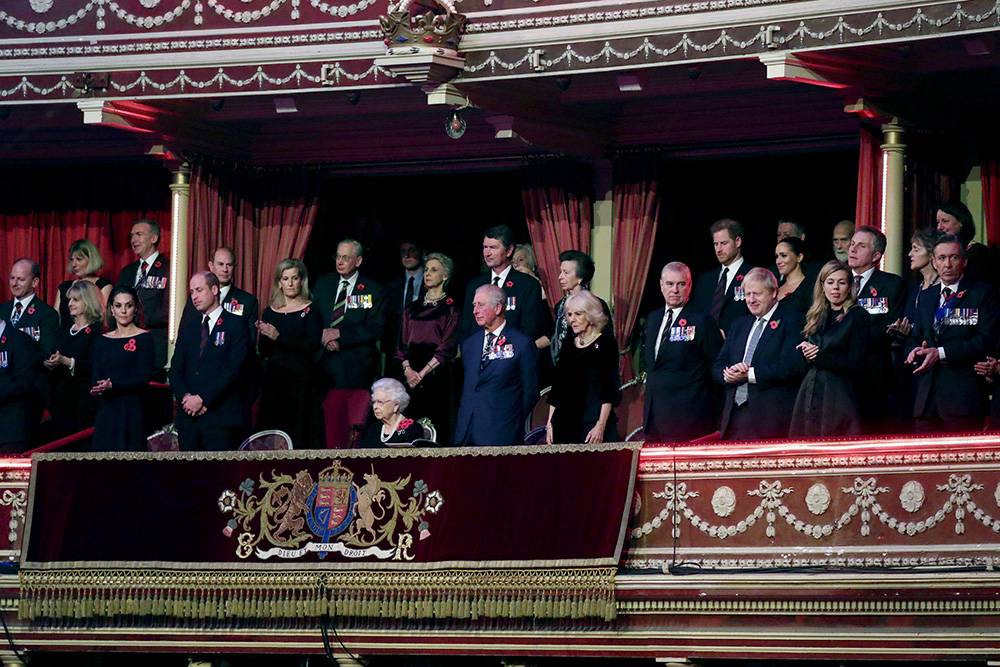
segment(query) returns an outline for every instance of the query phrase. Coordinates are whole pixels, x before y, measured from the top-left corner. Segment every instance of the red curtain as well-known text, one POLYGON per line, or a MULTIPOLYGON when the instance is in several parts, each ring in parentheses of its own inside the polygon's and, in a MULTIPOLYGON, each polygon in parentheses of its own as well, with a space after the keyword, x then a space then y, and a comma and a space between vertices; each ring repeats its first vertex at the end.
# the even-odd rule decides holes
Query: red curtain
MULTIPOLYGON (((659 180, 659 162, 655 157, 615 161, 613 176, 613 207, 614 229, 612 289, 614 298, 614 326, 622 354, 626 355, 628 342, 637 319, 654 246, 660 207, 659 180)), ((627 356, 623 356, 621 368, 623 382, 629 380, 633 374, 627 356)))
POLYGON ((562 294, 558 281, 559 255, 562 251, 573 249, 589 254, 593 214, 592 175, 588 167, 564 161, 554 161, 533 165, 524 171, 522 183, 522 200, 530 237, 537 261, 539 276, 547 294, 550 309, 554 309, 562 294))
POLYGON ((191 260, 190 271, 205 270, 215 248, 226 245, 234 249, 237 261, 234 283, 257 296, 262 308, 268 304, 274 268, 280 260, 290 257, 302 257, 317 216, 320 182, 318 174, 271 172, 238 173, 214 171, 209 167, 197 165, 193 168, 191 183, 189 248, 191 260))
MULTIPOLYGON (((42 276, 38 292, 46 302, 53 305, 59 283, 69 278, 67 266, 69 248, 76 239, 87 238, 97 246, 106 264, 99 274, 115 283, 121 268, 135 259, 128 242, 129 231, 134 221, 143 218, 152 219, 160 225, 162 233, 159 248, 168 253, 170 245, 170 173, 162 167, 120 169, 96 169, 79 167, 7 170, 0 172, 5 194, 0 200, 0 270, 5 278, 13 261, 20 257, 29 257, 41 264, 42 276)), ((0 302, 10 299, 9 292, 4 288, 0 302)))
POLYGON ((983 192, 983 210, 988 242, 992 245, 1000 245, 1000 159, 992 156, 982 160, 981 169, 981 180, 983 192))
POLYGON ((876 131, 863 126, 860 131, 860 146, 858 166, 856 208, 855 221, 856 226, 872 226, 876 228, 881 228, 882 161, 881 152, 881 135, 876 131))

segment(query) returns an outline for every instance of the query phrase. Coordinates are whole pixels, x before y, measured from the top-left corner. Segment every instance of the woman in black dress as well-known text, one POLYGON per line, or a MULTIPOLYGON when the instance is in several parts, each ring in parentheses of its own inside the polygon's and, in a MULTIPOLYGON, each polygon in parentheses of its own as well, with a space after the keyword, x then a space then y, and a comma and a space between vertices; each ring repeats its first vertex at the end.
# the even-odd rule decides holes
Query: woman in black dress
POLYGON ((618 434, 614 408, 620 401, 620 380, 618 368, 618 351, 613 337, 605 330, 607 319, 599 299, 586 290, 570 296, 565 303, 565 310, 571 333, 566 337, 555 368, 553 384, 547 399, 550 405, 546 437, 548 443, 596 443, 618 440, 618 434))
POLYGON ((325 440, 322 401, 323 393, 319 385, 317 358, 320 353, 323 324, 319 311, 311 306, 307 269, 299 259, 285 259, 278 263, 275 272, 269 305, 256 325, 259 333, 259 349, 262 360, 261 373, 261 392, 257 418, 257 430, 276 429, 286 432, 291 438, 295 448, 324 448, 325 440))
POLYGON ((775 265, 779 274, 779 286, 777 296, 784 306, 793 308, 804 315, 811 305, 812 289, 804 272, 805 251, 804 242, 796 237, 786 237, 777 243, 775 250, 775 265))
POLYGON ((367 426, 360 442, 361 448, 405 447, 425 437, 422 426, 413 419, 407 417, 403 414, 410 402, 410 398, 402 384, 397 380, 390 378, 382 378, 372 385, 371 400, 374 418, 367 426))
POLYGON ((140 326, 143 318, 140 301, 131 287, 119 286, 113 289, 108 307, 107 320, 112 329, 96 340, 93 351, 91 395, 97 397, 98 405, 93 443, 94 451, 144 451, 146 430, 143 408, 145 389, 153 374, 155 344, 150 334, 140 326))
POLYGON ((68 290, 66 296, 69 319, 63 321, 56 336, 55 352, 43 362, 50 375, 50 410, 51 416, 49 438, 54 440, 93 426, 97 401, 90 395, 93 346, 103 331, 102 319, 103 297, 95 284, 84 280, 78 280, 68 290))
POLYGON ((96 274, 104 267, 104 262, 96 246, 88 240, 80 239, 73 242, 70 248, 67 269, 73 278, 59 284, 56 298, 55 307, 60 316, 60 320, 63 324, 72 323, 73 318, 68 309, 68 300, 67 291, 77 280, 84 280, 95 285, 101 295, 101 310, 107 302, 114 284, 96 274))
POLYGON ((937 230, 943 234, 950 234, 958 237, 965 246, 966 265, 962 279, 967 282, 983 282, 996 286, 1000 281, 1000 274, 996 269, 993 254, 989 247, 974 240, 976 235, 975 222, 969 209, 961 201, 939 203, 935 212, 935 223, 937 230))
POLYGON ((448 296, 445 290, 453 270, 453 261, 441 253, 431 253, 425 259, 423 282, 427 291, 423 300, 408 304, 403 314, 399 347, 395 356, 402 366, 405 380, 411 392, 411 414, 429 418, 439 433, 450 433, 452 362, 456 355, 459 314, 455 300, 448 296))
POLYGON ((858 305, 852 290, 851 271, 846 264, 835 260, 826 263, 820 272, 803 332, 805 339, 798 347, 809 367, 801 384, 793 409, 790 436, 858 435, 861 431, 856 385, 864 370, 870 331, 870 317, 866 310, 858 305))

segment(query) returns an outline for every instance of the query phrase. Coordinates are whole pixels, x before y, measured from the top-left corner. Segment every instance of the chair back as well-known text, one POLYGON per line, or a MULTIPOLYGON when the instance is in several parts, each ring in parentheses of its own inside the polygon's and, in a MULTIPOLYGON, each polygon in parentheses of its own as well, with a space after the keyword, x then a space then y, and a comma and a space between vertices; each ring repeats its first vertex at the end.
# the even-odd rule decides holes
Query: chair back
POLYGON ((179 451, 179 439, 173 424, 169 424, 147 437, 147 447, 149 452, 170 452, 179 451))
POLYGON ((533 409, 526 418, 524 428, 525 435, 529 433, 539 426, 544 426, 548 420, 549 406, 546 399, 547 395, 551 390, 551 386, 541 389, 539 399, 533 409))
POLYGON ((421 426, 423 430, 424 436, 423 440, 429 441, 432 443, 437 443, 437 432, 435 427, 429 418, 426 417, 416 420, 421 426))
POLYGON ((644 401, 646 374, 644 373, 621 386, 621 400, 615 411, 618 423, 619 433, 628 434, 626 441, 638 435, 644 425, 644 401))
POLYGON ((281 430, 266 430, 254 434, 245 440, 239 447, 239 451, 259 451, 292 450, 294 445, 289 435, 285 432, 281 430))
POLYGON ((544 424, 534 428, 525 435, 523 441, 525 445, 537 445, 545 443, 546 433, 546 425, 544 424))

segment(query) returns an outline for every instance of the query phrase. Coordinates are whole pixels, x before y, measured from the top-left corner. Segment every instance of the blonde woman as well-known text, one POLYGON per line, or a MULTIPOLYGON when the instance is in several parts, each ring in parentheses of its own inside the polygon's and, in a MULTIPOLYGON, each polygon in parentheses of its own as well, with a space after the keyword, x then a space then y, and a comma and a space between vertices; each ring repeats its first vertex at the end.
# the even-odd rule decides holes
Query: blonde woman
POLYGON ((866 310, 858 305, 852 290, 851 269, 845 264, 835 260, 826 263, 820 271, 803 331, 804 340, 797 346, 808 369, 800 387, 792 414, 790 436, 856 435, 862 433, 856 387, 864 371, 870 333, 870 317, 866 310))
POLYGON ((98 275, 104 266, 104 262, 97 247, 90 241, 86 239, 78 239, 72 243, 69 251, 67 271, 74 277, 59 284, 56 298, 55 307, 60 316, 60 321, 64 323, 72 322, 73 318, 69 313, 67 293, 69 289, 76 281, 83 280, 94 284, 101 294, 101 309, 107 301, 113 287, 113 283, 98 275))
POLYGON ((321 405, 323 394, 320 388, 316 358, 320 351, 323 323, 318 309, 311 306, 307 269, 301 260, 290 258, 277 263, 269 305, 256 325, 259 335, 258 343, 261 359, 261 394, 258 412, 257 430, 278 429, 290 434, 294 448, 322 448, 324 444, 324 431, 321 405))

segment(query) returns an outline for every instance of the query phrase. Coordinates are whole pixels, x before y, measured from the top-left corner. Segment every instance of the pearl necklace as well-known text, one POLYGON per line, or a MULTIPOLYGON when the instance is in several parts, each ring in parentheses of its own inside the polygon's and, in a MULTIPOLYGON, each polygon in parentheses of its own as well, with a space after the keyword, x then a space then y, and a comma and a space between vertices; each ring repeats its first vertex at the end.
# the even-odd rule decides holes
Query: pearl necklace
POLYGON ((75 336, 81 331, 82 331, 91 325, 86 324, 81 327, 77 328, 76 323, 70 327, 69 332, 71 336, 75 336))

